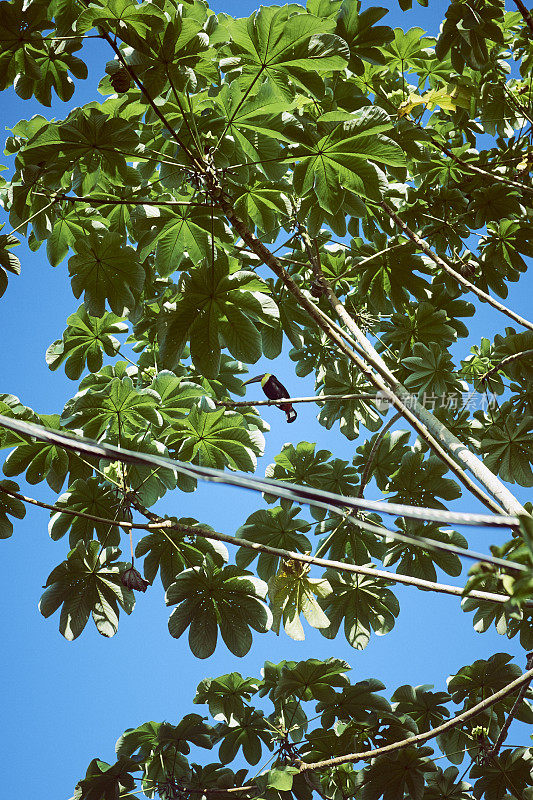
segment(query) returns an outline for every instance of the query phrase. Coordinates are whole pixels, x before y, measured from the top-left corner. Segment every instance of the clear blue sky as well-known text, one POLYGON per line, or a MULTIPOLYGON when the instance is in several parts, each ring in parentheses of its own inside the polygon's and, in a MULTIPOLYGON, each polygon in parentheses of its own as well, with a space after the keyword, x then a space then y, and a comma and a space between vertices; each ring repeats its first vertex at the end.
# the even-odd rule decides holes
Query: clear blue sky
MULTIPOLYGON (((423 594, 413 589, 396 589, 403 610, 393 632, 385 637, 373 637, 365 652, 353 651, 341 636, 332 642, 306 626, 306 642, 300 643, 273 634, 255 635, 253 648, 245 659, 237 659, 220 644, 211 660, 199 661, 190 654, 185 637, 176 641, 168 634, 163 592, 157 583, 144 595, 139 595, 133 616, 122 615, 118 635, 109 640, 98 635, 91 621, 80 639, 68 644, 59 633, 57 615, 45 621, 36 609, 42 586, 52 568, 66 555, 66 542, 52 543, 47 534, 48 512, 29 509, 25 521, 17 523, 14 537, 1 543, 4 564, 2 576, 3 657, 0 673, 3 689, 3 755, 9 770, 2 778, 3 797, 15 799, 22 796, 61 800, 71 797, 76 781, 83 776, 90 759, 96 756, 113 762, 115 740, 123 730, 151 719, 175 722, 185 713, 203 710, 190 704, 199 680, 235 670, 247 675, 258 675, 264 660, 342 657, 353 667, 352 680, 379 677, 391 692, 402 683, 433 683, 441 689, 447 676, 471 661, 502 651, 517 655, 521 668, 525 658, 517 642, 500 637, 493 631, 482 636, 473 633, 471 617, 462 613, 457 600, 446 596, 423 594)), ((44 361, 45 348, 63 333, 66 317, 79 306, 71 293, 65 262, 52 270, 43 251, 32 254, 24 244, 16 250, 23 264, 20 278, 12 277, 1 307, 0 324, 3 381, 0 390, 16 394, 26 404, 43 413, 58 412, 77 389, 61 370, 51 374, 44 361)), ((161 505, 168 513, 194 517, 232 534, 258 506, 257 497, 235 489, 203 486, 194 495, 168 494, 161 505)), ((288 439, 314 441, 339 456, 351 460, 356 445, 318 425, 313 405, 300 406, 297 422, 288 429, 276 410, 266 409, 263 416, 272 424, 259 474, 288 439)), ((110 54, 106 44, 94 40, 83 50, 90 67, 89 81, 82 82, 70 105, 58 103, 46 110, 33 101, 23 101, 12 92, 5 93, 0 113, 3 128, 38 113, 63 118, 70 108, 98 97, 95 88, 110 54)), ((435 34, 445 3, 432 1, 430 10, 417 7, 404 16, 395 3, 385 22, 391 25, 420 26, 435 34)), ((505 327, 505 319, 483 308, 472 325, 471 345, 505 327)), ((293 395, 311 394, 313 382, 296 378, 287 359, 283 373, 293 395)), ((511 285, 509 305, 527 316, 532 293, 511 285)), ((256 6, 247 2, 215 2, 212 9, 240 16, 251 13, 256 6)), ((44 483, 30 488, 22 482, 24 492, 53 503, 54 497, 44 483)), ((489 533, 479 533, 470 537, 472 546, 487 550, 489 533)), ((457 358, 468 355, 466 340, 461 340, 454 350, 457 358)), ((469 500, 462 509, 477 510, 469 500)))

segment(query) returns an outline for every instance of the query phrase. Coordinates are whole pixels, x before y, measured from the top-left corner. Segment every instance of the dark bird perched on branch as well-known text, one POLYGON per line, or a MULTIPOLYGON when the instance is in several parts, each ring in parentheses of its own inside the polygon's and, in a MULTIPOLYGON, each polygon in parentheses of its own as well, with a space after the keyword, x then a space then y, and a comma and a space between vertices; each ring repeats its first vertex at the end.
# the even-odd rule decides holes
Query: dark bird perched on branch
MULTIPOLYGON (((265 395, 268 399, 275 400, 285 398, 289 398, 289 394, 287 390, 279 380, 272 374, 266 373, 250 379, 243 384, 245 385, 256 382, 260 382, 265 395)), ((293 423, 298 415, 291 403, 276 403, 277 407, 285 411, 288 423, 293 423)))

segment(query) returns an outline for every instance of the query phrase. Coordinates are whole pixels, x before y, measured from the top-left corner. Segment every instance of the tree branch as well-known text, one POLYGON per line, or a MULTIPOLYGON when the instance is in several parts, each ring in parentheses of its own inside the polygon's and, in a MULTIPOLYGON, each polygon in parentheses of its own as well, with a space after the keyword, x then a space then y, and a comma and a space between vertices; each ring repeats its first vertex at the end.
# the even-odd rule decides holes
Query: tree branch
MULTIPOLYGON (((340 572, 363 575, 418 588, 424 590, 447 594, 462 598, 473 598, 500 604, 508 602, 509 596, 477 590, 473 590, 466 594, 463 588, 382 570, 367 566, 355 565, 278 548, 206 529, 172 522, 155 514, 141 505, 136 499, 132 499, 132 505, 144 516, 149 519, 150 523, 137 523, 107 519, 88 513, 51 504, 29 497, 0 485, 0 491, 21 501, 53 512, 86 519, 102 524, 117 526, 127 531, 142 530, 165 533, 169 529, 190 535, 234 545, 311 565, 334 569, 340 572)), ((533 607, 533 601, 524 604, 528 607, 533 607)), ((170 542, 178 549, 176 543, 169 538, 170 542)))
POLYGON ((515 4, 517 7, 527 25, 533 34, 533 20, 531 15, 529 11, 522 1, 523 0, 514 0, 515 4))
MULTIPOLYGON (((509 713, 496 742, 487 755, 489 757, 496 758, 501 747, 507 736, 509 728, 513 719, 517 713, 525 697, 531 683, 531 679, 523 685, 509 713)), ((533 669, 533 652, 527 654, 526 669, 532 671, 533 669)))
MULTIPOLYGON (((411 397, 410 393, 398 382, 369 342, 357 328, 360 338, 356 337, 379 376, 348 346, 332 326, 324 320, 324 314, 304 294, 276 257, 255 236, 235 213, 230 203, 222 196, 217 201, 236 231, 247 245, 282 281, 316 323, 337 345, 376 388, 385 394, 427 443, 466 487, 491 510, 499 513, 503 508, 511 513, 523 513, 524 509, 497 477, 432 415, 417 402, 413 403, 416 414, 411 411, 396 392, 399 388, 405 397, 411 397), (438 439, 445 442, 459 462, 467 460, 468 464, 476 476, 500 502, 501 506, 495 503, 468 478, 458 464, 441 445, 438 439)), ((353 333, 353 322, 335 295, 335 310, 345 324, 349 324, 353 333)))
POLYGON ((470 709, 438 726, 426 732, 392 744, 371 750, 352 753, 347 755, 310 763, 303 763, 299 766, 301 772, 339 766, 345 764, 376 757, 383 754, 393 752, 428 741, 474 717, 525 684, 528 685, 533 678, 533 669, 529 669, 521 676, 494 694, 478 703, 470 709))
POLYGON ((456 280, 461 285, 468 290, 472 292, 483 301, 487 303, 497 310, 504 314, 523 327, 533 331, 533 323, 517 314, 513 311, 505 306, 465 278, 444 260, 433 252, 427 242, 410 229, 407 225, 398 215, 386 202, 383 201, 378 204, 387 214, 424 253, 437 265, 456 280))
MULTIPOLYGON (((153 454, 147 454, 93 441, 86 438, 21 420, 0 415, 0 426, 21 435, 52 443, 68 451, 111 461, 118 461, 171 470, 193 478, 220 483, 287 498, 298 503, 322 507, 337 513, 339 509, 349 508, 354 511, 362 510, 397 516, 402 516, 447 524, 515 528, 519 525, 519 518, 509 515, 491 515, 456 512, 388 502, 360 499, 283 481, 246 475, 203 466, 153 454)), ((505 565, 511 565, 509 561, 501 561, 505 565)))
POLYGON ((489 370, 478 379, 483 382, 501 369, 506 365, 514 361, 524 357, 533 357, 533 349, 529 349, 527 350, 512 354, 496 364, 496 365, 489 370))
MULTIPOLYGON (((288 398, 283 401, 293 403, 306 403, 323 401, 348 400, 352 399, 365 400, 374 400, 379 399, 375 394, 365 393, 352 393, 354 394, 336 395, 322 395, 307 397, 288 398)), ((270 406, 279 404, 280 400, 266 400, 234 401, 214 400, 215 405, 228 407, 232 408, 236 407, 257 406, 270 406)))

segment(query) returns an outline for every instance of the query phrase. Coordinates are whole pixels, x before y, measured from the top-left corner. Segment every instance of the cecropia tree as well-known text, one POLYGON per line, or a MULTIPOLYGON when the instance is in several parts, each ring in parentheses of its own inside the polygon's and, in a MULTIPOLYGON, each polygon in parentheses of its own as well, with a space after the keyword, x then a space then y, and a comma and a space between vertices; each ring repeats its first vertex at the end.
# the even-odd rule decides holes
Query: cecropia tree
MULTIPOLYGON (((453 0, 435 37, 417 27, 392 29, 386 23, 387 10, 350 0, 308 0, 307 5, 263 6, 246 19, 213 12, 203 0, 17 0, 0 3, 0 87, 44 105, 44 113, 15 123, 5 145, 11 171, 0 187, 7 227, 0 237, 0 292, 6 296, 21 267, 12 249, 22 234, 34 251, 43 246, 52 267, 67 260, 74 302, 64 330, 45 352, 50 370, 63 369, 74 384, 73 397, 55 414, 38 413, 13 394, 0 395, 0 445, 8 450, 0 483, 0 537, 8 537, 30 503, 50 509, 49 531, 65 558, 47 577, 39 611, 58 616, 62 636, 74 641, 91 619, 104 637, 117 632, 120 609, 131 615, 136 594, 160 579, 166 592, 170 634, 205 660, 224 644, 236 656, 246 655, 258 633, 303 639, 306 624, 333 640, 342 634, 356 651, 392 629, 399 612, 396 584, 458 598, 479 632, 491 627, 533 650, 533 520, 522 487, 533 486, 533 323, 507 305, 508 283, 521 279, 533 254, 533 18, 520 0, 507 9, 500 0, 453 0), (284 447, 263 476, 256 472, 268 428, 260 411, 286 394, 255 402, 245 379, 261 357, 315 380, 315 393, 291 403, 315 402, 320 424, 353 442, 352 464, 300 438, 284 447), (256 490, 264 500, 237 531, 217 531, 200 520, 155 513, 152 506, 170 492, 193 492, 204 478, 256 490), (86 62, 95 39, 110 51, 93 101, 76 108, 75 83, 88 77, 86 62), (474 554, 465 538, 472 524, 503 531, 507 541, 474 554), (482 310, 498 333, 466 345, 469 319, 482 310), (52 504, 24 494, 13 478, 22 474, 30 485, 45 481, 58 496, 52 504), (463 559, 471 561, 467 583, 443 584, 438 574, 459 577, 463 559), (46 119, 53 92, 65 103, 64 119, 46 119), (118 560, 133 538, 131 561, 118 560)), ((200 681, 195 700, 213 719, 194 712, 171 722, 148 722, 119 737, 116 764, 93 759, 75 791, 76 800, 220 798, 410 800, 533 800, 531 748, 505 745, 512 719, 532 723, 532 657, 517 664, 504 652, 464 665, 441 687, 403 685, 388 692, 378 677, 351 681, 332 641, 332 658, 266 662, 262 676, 244 677, 236 672, 200 681)))

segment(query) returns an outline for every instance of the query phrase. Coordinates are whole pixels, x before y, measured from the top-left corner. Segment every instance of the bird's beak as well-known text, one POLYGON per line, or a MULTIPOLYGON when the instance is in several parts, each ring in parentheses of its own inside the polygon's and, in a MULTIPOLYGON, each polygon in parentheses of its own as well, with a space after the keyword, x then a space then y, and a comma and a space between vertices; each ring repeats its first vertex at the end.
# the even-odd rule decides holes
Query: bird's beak
POLYGON ((256 382, 260 382, 264 376, 262 375, 258 375, 244 382, 243 385, 247 385, 256 382))

